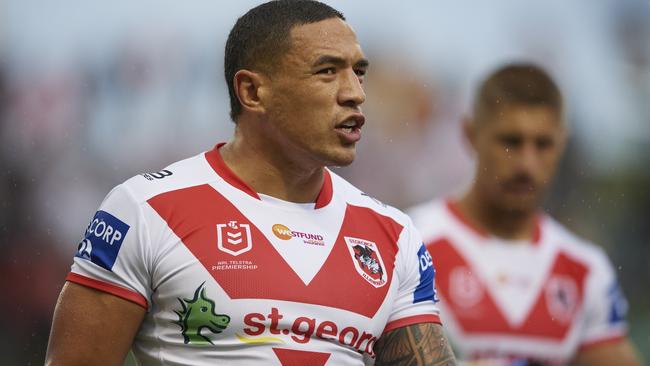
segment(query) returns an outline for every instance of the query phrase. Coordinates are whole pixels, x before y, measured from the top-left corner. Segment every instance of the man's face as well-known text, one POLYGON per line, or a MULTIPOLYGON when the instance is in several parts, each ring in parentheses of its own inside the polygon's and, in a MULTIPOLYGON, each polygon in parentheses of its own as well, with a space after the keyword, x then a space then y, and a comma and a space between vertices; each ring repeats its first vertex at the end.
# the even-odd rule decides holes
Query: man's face
POLYGON ((361 127, 365 119, 359 106, 365 101, 365 95, 362 85, 367 63, 352 29, 338 17, 318 22, 294 27, 291 31, 291 47, 270 74, 268 87, 264 90, 267 100, 265 104, 268 118, 266 133, 271 141, 278 144, 279 151, 291 160, 305 161, 313 166, 346 166, 354 160, 356 143, 361 137, 361 127))
POLYGON ((506 106, 493 111, 491 115, 473 125, 473 143, 477 156, 477 166, 476 187, 482 192, 481 196, 488 200, 490 205, 502 210, 530 212, 538 207, 545 191, 552 180, 565 143, 565 128, 560 114, 554 109, 543 106, 506 106))

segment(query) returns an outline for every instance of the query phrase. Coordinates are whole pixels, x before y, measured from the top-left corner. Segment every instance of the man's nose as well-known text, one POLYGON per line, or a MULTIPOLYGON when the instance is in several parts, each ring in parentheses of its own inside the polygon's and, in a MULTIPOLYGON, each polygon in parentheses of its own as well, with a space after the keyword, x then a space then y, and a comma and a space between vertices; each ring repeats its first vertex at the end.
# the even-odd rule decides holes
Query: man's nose
POLYGON ((350 69, 344 72, 340 85, 338 100, 339 104, 353 107, 357 107, 365 101, 366 97, 361 80, 354 70, 350 69))
POLYGON ((540 153, 536 147, 533 143, 525 143, 519 152, 518 157, 518 164, 520 169, 526 172, 534 174, 539 168, 540 160, 540 153))

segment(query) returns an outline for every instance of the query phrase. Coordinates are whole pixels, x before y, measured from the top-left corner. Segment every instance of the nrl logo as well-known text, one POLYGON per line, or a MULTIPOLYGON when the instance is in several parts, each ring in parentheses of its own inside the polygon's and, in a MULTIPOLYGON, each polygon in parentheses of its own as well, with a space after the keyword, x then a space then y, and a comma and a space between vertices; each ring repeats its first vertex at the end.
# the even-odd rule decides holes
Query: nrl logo
POLYGON ((183 309, 174 311, 178 316, 180 320, 173 322, 181 327, 185 344, 204 345, 213 344, 211 339, 201 334, 202 330, 206 328, 212 332, 218 334, 225 330, 230 321, 230 317, 227 315, 215 313, 215 302, 207 297, 205 291, 203 282, 196 290, 192 299, 178 299, 183 309))
POLYGON ((217 224, 217 234, 218 248, 222 251, 235 256, 242 254, 252 249, 252 244, 250 226, 249 224, 238 224, 238 222, 233 220, 226 224, 217 224))
POLYGON ((361 239, 348 237, 344 237, 350 254, 356 269, 360 276, 372 285, 377 288, 384 286, 387 281, 387 275, 385 272, 385 267, 376 243, 361 239))

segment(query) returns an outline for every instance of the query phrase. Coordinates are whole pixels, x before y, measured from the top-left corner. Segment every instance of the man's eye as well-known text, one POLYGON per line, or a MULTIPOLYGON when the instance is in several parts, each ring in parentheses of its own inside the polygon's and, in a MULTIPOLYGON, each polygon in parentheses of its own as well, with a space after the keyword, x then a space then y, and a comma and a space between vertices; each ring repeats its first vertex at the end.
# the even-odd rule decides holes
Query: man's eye
POLYGON ((554 146, 554 140, 551 138, 540 138, 536 140, 536 145, 539 150, 545 150, 554 146))
POLYGON ((522 139, 516 136, 501 136, 499 139, 500 144, 506 148, 516 148, 522 144, 522 139))
POLYGON ((365 76, 367 71, 365 70, 367 69, 355 69, 355 74, 360 77, 361 77, 365 76))
POLYGON ((335 68, 331 67, 327 68, 325 68, 318 71, 317 73, 320 74, 332 75, 335 74, 336 71, 335 68))

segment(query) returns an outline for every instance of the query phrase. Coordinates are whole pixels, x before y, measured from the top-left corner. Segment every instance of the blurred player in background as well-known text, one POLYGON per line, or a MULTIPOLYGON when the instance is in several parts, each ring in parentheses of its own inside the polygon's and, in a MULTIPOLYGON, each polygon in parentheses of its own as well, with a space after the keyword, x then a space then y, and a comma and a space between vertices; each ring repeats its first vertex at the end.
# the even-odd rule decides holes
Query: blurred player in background
POLYGON ((476 174, 469 191, 459 199, 435 200, 413 208, 410 212, 423 237, 437 269, 437 281, 446 327, 460 358, 483 365, 639 365, 635 350, 627 338, 625 318, 627 303, 617 282, 615 270, 602 249, 576 236, 540 209, 544 193, 552 181, 567 139, 562 96, 557 86, 544 70, 529 64, 517 64, 501 68, 486 79, 476 94, 472 116, 464 123, 465 135, 476 157, 476 174))
POLYGON ((56 308, 47 356, 47 365, 120 365, 131 346, 140 363, 148 365, 361 365, 374 357, 377 365, 455 365, 454 357, 443 334, 436 308, 432 261, 409 217, 370 198, 325 167, 351 164, 365 118, 359 106, 366 100, 362 84, 368 63, 354 33, 341 13, 317 1, 283 0, 259 5, 240 18, 229 34, 225 54, 225 74, 231 98, 231 116, 236 125, 234 138, 210 151, 176 163, 158 172, 133 177, 110 192, 86 230, 56 308))

